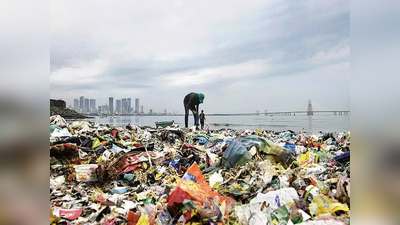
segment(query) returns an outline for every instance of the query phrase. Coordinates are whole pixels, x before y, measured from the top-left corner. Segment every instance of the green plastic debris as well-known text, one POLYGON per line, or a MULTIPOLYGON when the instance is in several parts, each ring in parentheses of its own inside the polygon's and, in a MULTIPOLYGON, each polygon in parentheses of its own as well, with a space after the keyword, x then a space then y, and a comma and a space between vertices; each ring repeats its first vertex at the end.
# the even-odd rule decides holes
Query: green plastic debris
POLYGON ((187 211, 194 210, 196 209, 196 207, 193 201, 186 199, 183 201, 183 204, 185 208, 187 211))
POLYGON ((292 223, 294 224, 298 224, 303 222, 303 218, 299 217, 295 217, 291 219, 292 223))
POLYGON ((202 170, 206 167, 205 166, 204 164, 200 164, 199 166, 200 170, 202 170))
POLYGON ((155 203, 155 201, 153 197, 151 196, 147 197, 143 202, 144 205, 150 204, 154 205, 155 203))
POLYGON ((281 206, 272 212, 271 216, 272 220, 277 222, 280 223, 282 222, 280 221, 288 221, 290 216, 290 212, 288 210, 285 205, 283 205, 281 206))
POLYGON ((62 128, 56 125, 50 125, 50 134, 54 132, 55 129, 62 130, 62 128))
POLYGON ((94 138, 92 145, 92 149, 94 149, 100 145, 101 145, 101 143, 99 139, 98 138, 94 138))

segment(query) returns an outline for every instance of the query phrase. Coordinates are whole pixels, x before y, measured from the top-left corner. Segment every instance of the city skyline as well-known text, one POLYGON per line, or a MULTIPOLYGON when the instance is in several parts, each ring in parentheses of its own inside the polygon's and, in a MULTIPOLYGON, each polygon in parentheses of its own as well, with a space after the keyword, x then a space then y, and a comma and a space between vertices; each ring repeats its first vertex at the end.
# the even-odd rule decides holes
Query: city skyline
POLYGON ((70 106, 73 109, 79 112, 84 113, 100 113, 101 111, 105 111, 109 112, 111 108, 110 109, 110 104, 112 100, 112 110, 114 114, 144 114, 142 113, 166 114, 170 113, 172 114, 176 114, 180 111, 170 110, 165 109, 158 111, 151 109, 150 108, 148 112, 144 112, 144 106, 139 104, 140 98, 134 98, 135 102, 132 108, 132 98, 122 97, 124 98, 115 98, 111 96, 108 98, 108 102, 104 104, 99 104, 97 107, 96 103, 99 99, 89 98, 84 97, 86 96, 81 96, 78 98, 74 98, 72 104, 70 104, 66 100, 66 104, 70 106), (82 101, 83 104, 81 104, 81 99, 82 101))
MULTIPOLYGON (((112 106, 114 114, 122 114, 126 115, 131 114, 131 115, 138 114, 179 114, 183 111, 172 109, 153 110, 152 108, 145 110, 143 105, 139 105, 139 98, 135 98, 134 106, 131 104, 132 98, 125 98, 127 97, 117 99, 111 96, 108 99, 108 103, 96 106, 97 99, 88 99, 81 95, 79 99, 73 99, 73 105, 66 101, 66 103, 69 107, 78 111, 82 113, 98 113, 105 110, 104 108, 108 108, 106 111, 110 110, 110 103, 112 98, 112 106), (84 107, 85 111, 81 112, 81 106, 80 99, 84 99, 83 109, 84 107), (90 106, 88 111, 86 104, 90 100, 90 106), (128 104, 130 102, 130 111, 127 110, 128 104), (136 112, 136 108, 138 108, 138 113, 136 112), (96 111, 91 111, 93 109, 96 111), (121 103, 124 102, 124 104, 121 103)), ((317 111, 338 111, 336 112, 342 111, 342 112, 351 110, 347 109, 335 109, 333 110, 325 108, 318 103, 313 103, 316 107, 317 111)), ((265 112, 266 114, 269 110, 267 109, 258 109, 254 111, 244 111, 232 112, 235 113, 260 113, 260 110, 265 112)), ((303 103, 302 109, 292 110, 288 110, 287 112, 291 111, 306 110, 307 106, 303 103)), ((216 113, 220 113, 221 112, 209 111, 205 111, 212 114, 216 113)), ((310 103, 313 100, 308 100, 308 108, 310 103)), ((279 110, 270 110, 275 112, 279 112, 279 110)))

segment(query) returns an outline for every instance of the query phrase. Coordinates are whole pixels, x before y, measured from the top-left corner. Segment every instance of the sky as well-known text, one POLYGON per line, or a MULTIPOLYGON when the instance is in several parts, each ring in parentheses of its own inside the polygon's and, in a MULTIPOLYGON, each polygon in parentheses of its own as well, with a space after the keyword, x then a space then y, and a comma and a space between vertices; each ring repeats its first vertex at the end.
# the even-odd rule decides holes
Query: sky
POLYGON ((73 99, 82 96, 97 99, 97 105, 106 104, 110 95, 115 99, 126 98, 138 98, 145 111, 161 112, 165 109, 170 112, 174 111, 183 112, 183 97, 191 91, 204 93, 205 99, 200 108, 209 113, 221 113, 238 112, 307 110, 307 100, 312 99, 314 110, 350 110, 350 0, 324 1, 313 0, 295 1, 230 1, 185 1, 72 1, 51 1, 50 19, 50 98, 64 99, 68 105, 73 105, 73 99))

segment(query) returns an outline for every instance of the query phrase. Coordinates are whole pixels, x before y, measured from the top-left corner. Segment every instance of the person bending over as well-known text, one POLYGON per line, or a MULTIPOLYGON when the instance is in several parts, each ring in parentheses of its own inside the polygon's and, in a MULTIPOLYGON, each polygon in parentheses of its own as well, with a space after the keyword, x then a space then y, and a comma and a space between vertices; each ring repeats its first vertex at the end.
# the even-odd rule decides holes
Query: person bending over
POLYGON ((194 118, 194 124, 196 127, 196 129, 198 129, 199 123, 199 117, 198 113, 199 109, 199 104, 202 104, 204 100, 205 97, 204 94, 200 93, 191 92, 185 96, 183 103, 184 103, 185 113, 185 126, 187 129, 188 125, 189 110, 191 110, 193 114, 194 118))

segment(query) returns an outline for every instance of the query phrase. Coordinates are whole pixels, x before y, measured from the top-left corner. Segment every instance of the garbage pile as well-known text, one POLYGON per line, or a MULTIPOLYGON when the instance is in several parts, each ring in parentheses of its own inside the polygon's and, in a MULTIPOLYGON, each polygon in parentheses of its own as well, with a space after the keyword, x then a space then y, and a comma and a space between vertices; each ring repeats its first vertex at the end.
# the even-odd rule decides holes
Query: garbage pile
POLYGON ((69 123, 59 116, 52 116, 50 122, 50 224, 197 224, 350 224, 350 132, 334 133, 312 133, 287 131, 281 132, 267 131, 260 128, 254 131, 225 129, 209 131, 199 131, 174 127, 158 128, 140 127, 129 124, 124 127, 114 127, 85 121, 69 123))

